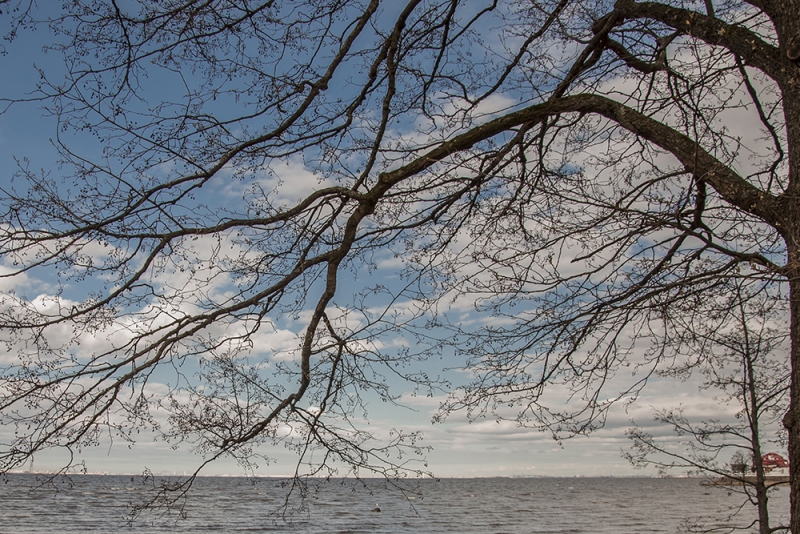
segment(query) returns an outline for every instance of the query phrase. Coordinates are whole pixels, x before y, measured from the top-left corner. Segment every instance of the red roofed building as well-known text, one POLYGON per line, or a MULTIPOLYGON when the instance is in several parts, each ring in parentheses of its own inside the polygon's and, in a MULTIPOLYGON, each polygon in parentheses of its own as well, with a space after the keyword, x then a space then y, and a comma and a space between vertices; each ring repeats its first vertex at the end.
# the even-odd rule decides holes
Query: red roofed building
POLYGON ((765 474, 771 476, 788 476, 789 463, 785 458, 778 454, 773 452, 771 452, 762 456, 762 466, 763 464, 765 474))
POLYGON ((789 462, 784 458, 780 455, 776 453, 771 452, 762 456, 762 463, 765 468, 768 467, 789 468, 789 462))

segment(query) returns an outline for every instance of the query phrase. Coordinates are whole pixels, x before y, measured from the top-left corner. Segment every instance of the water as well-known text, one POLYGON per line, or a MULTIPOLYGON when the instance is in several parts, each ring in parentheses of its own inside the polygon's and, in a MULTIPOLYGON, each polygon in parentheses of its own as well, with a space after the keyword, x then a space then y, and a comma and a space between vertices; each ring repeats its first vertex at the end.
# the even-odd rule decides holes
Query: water
MULTIPOLYGON (((142 502, 149 494, 152 482, 139 477, 90 475, 55 480, 55 484, 32 491, 36 475, 10 475, 0 486, 0 533, 91 532, 255 532, 336 533, 569 533, 679 533, 686 518, 701 519, 704 525, 718 527, 745 522, 755 516, 751 505, 745 506, 743 515, 730 519, 730 509, 742 503, 743 496, 724 488, 703 486, 698 479, 593 478, 507 478, 423 480, 410 484, 418 493, 405 496, 382 480, 368 480, 362 484, 351 480, 311 481, 305 499, 300 499, 296 491, 289 499, 290 509, 301 509, 284 515, 288 487, 286 480, 209 477, 198 479, 181 511, 144 515, 132 524, 125 523, 132 503, 142 502)), ((779 488, 772 499, 773 516, 788 516, 788 488, 779 488)))

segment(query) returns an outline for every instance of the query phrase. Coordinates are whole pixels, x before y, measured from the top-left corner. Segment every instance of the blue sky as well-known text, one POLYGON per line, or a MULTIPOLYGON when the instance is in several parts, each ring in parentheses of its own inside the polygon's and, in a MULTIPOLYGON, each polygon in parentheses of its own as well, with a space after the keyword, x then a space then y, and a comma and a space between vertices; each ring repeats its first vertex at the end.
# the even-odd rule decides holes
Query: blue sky
MULTIPOLYGON (((612 408, 605 426, 591 435, 558 442, 547 432, 521 427, 510 421, 498 421, 491 417, 470 422, 460 413, 453 414, 442 423, 432 424, 431 420, 444 397, 438 391, 431 397, 423 395, 414 396, 410 385, 397 381, 391 383, 403 406, 396 406, 366 397, 369 418, 359 422, 378 436, 388 436, 392 429, 423 432, 423 444, 434 448, 427 456, 427 469, 438 476, 525 476, 630 475, 655 473, 634 470, 620 454, 631 446, 624 433, 633 420, 656 435, 671 439, 667 429, 652 425, 652 410, 681 406, 695 419, 733 419, 737 408, 722 405, 714 398, 715 392, 699 389, 700 378, 694 377, 684 381, 654 378, 634 404, 619 403, 612 408)), ((0 156, 4 164, 0 181, 9 188, 15 171, 14 158, 28 160, 32 169, 41 169, 55 179, 65 170, 58 168, 50 141, 56 134, 54 119, 44 116, 39 103, 17 103, 0 117, 0 156)), ((120 441, 107 441, 80 454, 90 472, 139 473, 146 467, 157 473, 192 471, 199 462, 186 446, 177 450, 143 432, 132 449, 120 441)), ((17 97, 37 81, 33 63, 57 71, 61 66, 55 53, 41 55, 41 33, 22 33, 17 40, 6 45, 9 54, 0 58, 4 73, 13 73, 0 80, 0 96, 17 97)), ((289 201, 325 184, 298 159, 288 159, 281 168, 279 194, 289 201)), ((275 322, 274 329, 265 328, 251 354, 251 361, 266 357, 262 348, 270 347, 274 365, 276 349, 290 350, 296 342, 297 324, 284 320, 275 322)), ((52 272, 35 272, 22 279, 0 281, 0 291, 16 291, 32 299, 53 294, 55 283, 52 272)), ((395 261, 388 253, 375 272, 359 274, 348 280, 340 292, 345 300, 365 284, 380 283, 395 287, 398 283, 395 261)), ((276 460, 258 469, 257 474, 278 475, 292 473, 295 456, 281 447, 260 451, 276 460)), ((441 359, 433 357, 421 368, 430 373, 442 373, 455 384, 466 380, 463 372, 442 370, 460 365, 445 354, 441 359)), ((245 184, 232 183, 212 190, 205 200, 223 203, 241 197, 245 184)), ((97 154, 103 144, 90 136, 67 133, 65 139, 82 152, 97 154)), ((56 469, 64 459, 58 452, 36 455, 35 470, 56 469)), ((241 474, 241 469, 233 462, 224 460, 207 467, 204 474, 241 474)), ((65 296, 78 299, 93 286, 68 286, 65 296)), ((509 97, 487 103, 486 112, 490 114, 513 100, 509 97)), ((93 341, 100 346, 113 340, 114 333, 100 331, 93 341)), ((413 343, 412 339, 388 336, 383 342, 413 343)), ((566 402, 563 392, 553 390, 553 402, 566 402)), ((156 389, 165 377, 155 375, 152 386, 156 389)), ((175 285, 186 281, 176 273, 171 272, 175 285)), ((730 127, 742 129, 742 122, 734 121, 730 127)), ((634 380, 629 376, 618 376, 620 382, 634 380)), ((221 285, 211 290, 224 291, 221 285)), ((93 340, 85 340, 90 348, 93 340)))

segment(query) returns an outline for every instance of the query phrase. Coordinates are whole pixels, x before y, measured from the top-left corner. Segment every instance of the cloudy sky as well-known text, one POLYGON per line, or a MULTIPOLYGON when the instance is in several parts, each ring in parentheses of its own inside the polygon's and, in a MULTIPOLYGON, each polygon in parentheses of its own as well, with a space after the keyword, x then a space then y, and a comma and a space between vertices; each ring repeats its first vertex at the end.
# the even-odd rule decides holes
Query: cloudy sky
MULTIPOLYGON (((549 433, 519 427, 510 421, 481 420, 471 423, 456 415, 443 423, 432 424, 431 419, 438 406, 438 398, 405 396, 402 400, 407 407, 391 409, 384 404, 369 406, 371 416, 361 424, 377 435, 388 435, 392 428, 423 431, 422 445, 433 447, 427 455, 428 469, 438 477, 528 476, 648 476, 657 474, 655 469, 635 469, 621 454, 632 446, 624 431, 632 426, 632 420, 665 443, 673 443, 677 450, 681 445, 669 428, 653 423, 652 408, 684 407, 686 415, 696 421, 702 419, 734 419, 736 410, 732 407, 723 407, 711 397, 698 391, 697 383, 676 383, 670 380, 663 380, 649 385, 642 396, 632 405, 613 409, 604 427, 587 436, 556 442, 549 433)), ((79 458, 85 459, 89 472, 140 474, 144 466, 156 473, 166 474, 190 472, 197 466, 198 458, 186 450, 174 451, 162 443, 153 441, 143 434, 131 450, 123 443, 107 444, 83 451, 79 458)), ((287 475, 293 473, 295 456, 279 447, 260 451, 274 459, 274 463, 261 466, 257 473, 264 475, 287 475)), ((242 475, 242 469, 230 460, 220 460, 204 469, 203 474, 242 475)), ((35 456, 35 470, 55 469, 63 463, 63 453, 50 452, 35 456)))
MULTIPOLYGON (((510 476, 645 475, 656 474, 653 470, 636 471, 622 455, 632 445, 624 433, 634 423, 676 447, 681 446, 669 429, 653 423, 653 410, 683 407, 685 415, 697 421, 707 419, 734 420, 739 407, 720 403, 717 391, 700 389, 701 378, 696 376, 686 380, 653 378, 633 404, 619 403, 612 408, 604 427, 591 434, 556 442, 549 433, 521 427, 510 421, 497 421, 490 417, 470 422, 461 414, 453 414, 443 422, 431 423, 443 397, 412 396, 410 391, 399 391, 401 407, 367 399, 368 418, 361 423, 377 436, 388 436, 392 429, 423 432, 424 444, 433 448, 427 455, 427 469, 438 476, 510 476)), ((0 116, 0 154, 5 166, 0 180, 10 188, 17 161, 57 178, 59 172, 51 142, 54 135, 54 121, 44 116, 35 104, 13 106, 0 116)), ((108 442, 82 452, 77 459, 85 461, 89 472, 140 473, 145 466, 157 473, 178 473, 194 470, 199 460, 184 448, 177 451, 143 433, 132 449, 122 442, 108 442)), ((19 39, 0 60, 4 72, 15 74, 0 81, 4 95, 18 95, 36 81, 36 72, 31 66, 34 56, 23 51, 38 49, 34 36, 19 39)), ((282 172, 283 185, 279 192, 289 202, 324 184, 297 160, 288 160, 282 172)), ((56 280, 30 276, 12 280, 0 279, 0 291, 15 291, 34 299, 53 296, 56 280)), ((261 466, 257 473, 265 475, 290 474, 294 468, 294 455, 279 447, 261 452, 275 460, 261 466)), ((257 345, 289 348, 297 341, 291 329, 278 327, 261 332, 257 345)), ((63 453, 53 452, 36 455, 35 470, 55 469, 64 463, 63 453)), ((219 461, 205 469, 204 474, 241 474, 241 469, 233 462, 219 461)), ((114 340, 112 332, 101 332, 93 339, 84 339, 82 350, 93 350, 114 340)), ((741 136, 756 135, 744 126, 748 121, 740 117, 731 122, 732 132, 741 136)), ((38 66, 57 68, 57 56, 35 54, 38 66)), ((216 192, 220 199, 242 197, 235 184, 229 189, 216 192)), ((504 101, 487 101, 486 113, 503 107, 504 101)), ((3 356, 5 361, 15 356, 9 352, 3 356)), ((0 270, 11 269, 11 265, 0 265, 0 270)), ((184 281, 169 280, 178 287, 184 281)), ((98 248, 97 255, 106 253, 98 248)))

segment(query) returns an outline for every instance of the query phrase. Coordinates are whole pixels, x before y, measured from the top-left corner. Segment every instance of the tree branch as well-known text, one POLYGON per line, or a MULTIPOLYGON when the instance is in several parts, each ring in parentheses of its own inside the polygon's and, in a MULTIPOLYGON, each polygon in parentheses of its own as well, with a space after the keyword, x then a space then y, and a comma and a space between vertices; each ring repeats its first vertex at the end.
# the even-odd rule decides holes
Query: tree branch
POLYGON ((517 126, 528 123, 541 123, 551 116, 569 112, 598 114, 608 118, 629 131, 673 154, 687 170, 710 185, 725 201, 774 225, 780 230, 782 223, 781 204, 776 197, 757 188, 710 154, 695 141, 671 127, 625 105, 600 95, 590 94, 578 94, 564 97, 517 111, 479 126, 446 142, 404 166, 381 175, 380 181, 389 187, 428 168, 456 152, 468 149, 476 144, 517 126))
POLYGON ((692 10, 683 9, 655 2, 636 2, 632 0, 620 0, 615 6, 622 20, 641 19, 655 20, 715 46, 721 46, 740 56, 745 63, 762 71, 780 84, 787 78, 778 48, 766 42, 754 32, 741 26, 728 24, 717 18, 711 17, 692 10))

